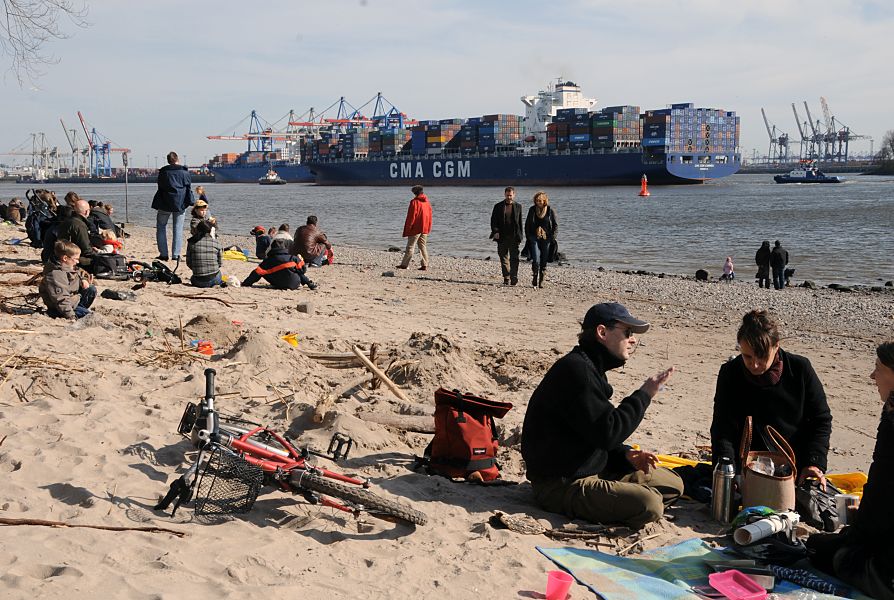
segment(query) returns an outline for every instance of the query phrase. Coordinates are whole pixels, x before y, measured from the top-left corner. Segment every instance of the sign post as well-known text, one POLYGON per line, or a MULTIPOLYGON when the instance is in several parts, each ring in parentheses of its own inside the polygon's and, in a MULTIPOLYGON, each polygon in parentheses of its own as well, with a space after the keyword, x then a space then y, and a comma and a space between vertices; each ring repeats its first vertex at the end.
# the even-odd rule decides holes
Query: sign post
POLYGON ((125 222, 129 224, 128 199, 128 155, 125 151, 122 155, 122 159, 124 167, 125 198, 125 222))

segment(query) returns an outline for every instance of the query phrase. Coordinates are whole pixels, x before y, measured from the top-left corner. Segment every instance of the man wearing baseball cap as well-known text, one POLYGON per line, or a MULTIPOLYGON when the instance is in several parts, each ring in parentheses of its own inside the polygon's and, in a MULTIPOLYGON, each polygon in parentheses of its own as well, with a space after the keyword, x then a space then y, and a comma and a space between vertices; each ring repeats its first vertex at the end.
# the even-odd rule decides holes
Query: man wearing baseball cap
POLYGON ((615 406, 610 401, 613 391, 605 372, 625 365, 637 343, 636 335, 646 333, 650 323, 633 317, 620 303, 600 303, 591 307, 584 317, 577 346, 553 365, 533 394, 527 408, 522 432, 522 452, 537 501, 546 510, 599 523, 619 523, 635 528, 660 519, 666 507, 679 498, 683 490, 683 481, 672 471, 657 466, 658 458, 650 452, 635 450, 624 444, 640 424, 652 399, 675 370, 671 367, 646 380, 643 385, 615 406))

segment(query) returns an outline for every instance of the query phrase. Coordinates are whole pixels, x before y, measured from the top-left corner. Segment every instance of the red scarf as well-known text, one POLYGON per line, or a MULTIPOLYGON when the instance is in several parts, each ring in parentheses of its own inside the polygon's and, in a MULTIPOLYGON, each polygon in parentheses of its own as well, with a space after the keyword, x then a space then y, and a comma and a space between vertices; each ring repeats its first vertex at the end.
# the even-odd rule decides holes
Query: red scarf
POLYGON ((783 364, 781 356, 781 352, 777 350, 776 355, 768 370, 762 374, 757 376, 753 374, 743 365, 746 380, 759 387, 769 387, 778 384, 781 379, 783 371, 783 364))

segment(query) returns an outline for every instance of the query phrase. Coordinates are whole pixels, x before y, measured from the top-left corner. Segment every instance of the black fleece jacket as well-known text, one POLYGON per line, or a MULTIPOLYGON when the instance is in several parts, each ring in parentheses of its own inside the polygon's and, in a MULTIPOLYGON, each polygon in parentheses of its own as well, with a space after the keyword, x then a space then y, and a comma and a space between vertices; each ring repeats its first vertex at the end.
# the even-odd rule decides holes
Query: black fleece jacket
POLYGON ((894 411, 885 411, 882 416, 878 431, 867 483, 864 488, 855 523, 852 529, 856 540, 869 548, 873 554, 878 555, 890 569, 894 570, 894 545, 891 540, 894 535, 894 475, 894 411))
POLYGON ((751 450, 767 450, 759 432, 764 430, 766 425, 771 425, 783 435, 794 450, 798 471, 807 466, 815 466, 826 472, 832 418, 822 384, 807 358, 780 350, 783 366, 782 376, 778 384, 760 387, 746 376, 746 369, 741 355, 722 365, 717 380, 711 432, 713 462, 724 456, 734 459, 740 469, 739 448, 747 415, 753 417, 753 437, 751 450))
POLYGON ((606 371, 622 366, 624 362, 611 355, 598 341, 576 347, 551 367, 529 401, 523 425, 522 454, 526 464, 528 479, 534 482, 560 478, 577 479, 602 473, 623 474, 634 470, 624 456, 629 447, 622 443, 638 428, 652 399, 639 389, 623 400, 616 408, 610 401, 613 390, 606 377, 606 371))

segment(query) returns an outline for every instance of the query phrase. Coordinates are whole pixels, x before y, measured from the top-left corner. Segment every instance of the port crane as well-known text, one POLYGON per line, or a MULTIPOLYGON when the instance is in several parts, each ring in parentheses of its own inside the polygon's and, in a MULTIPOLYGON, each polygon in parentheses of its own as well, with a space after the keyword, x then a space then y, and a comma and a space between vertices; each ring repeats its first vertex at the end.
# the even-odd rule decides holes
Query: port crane
POLYGON ((80 148, 77 139, 77 130, 67 128, 63 120, 60 117, 60 122, 72 152, 71 155, 71 168, 72 172, 76 177, 87 176, 89 169, 88 165, 89 147, 80 148))
POLYGON ((761 107, 761 111, 767 132, 770 139, 770 144, 768 154, 768 158, 770 162, 786 162, 788 159, 789 139, 789 135, 781 131, 777 132, 775 124, 771 126, 768 120, 764 109, 761 107))
POLYGON ((807 122, 802 123, 798 114, 794 101, 791 105, 800 137, 799 160, 811 159, 815 159, 815 156, 812 152, 812 145, 810 139, 806 134, 808 125, 807 122))
POLYGON ((85 119, 79 110, 77 114, 86 136, 89 150, 90 174, 95 177, 112 177, 111 156, 112 152, 119 152, 125 154, 132 152, 129 148, 112 147, 112 142, 93 128, 88 132, 88 126, 85 119))
POLYGON ((827 127, 824 137, 825 146, 824 156, 828 159, 846 163, 848 159, 850 141, 861 139, 868 139, 871 145, 874 139, 870 136, 851 133, 851 129, 831 114, 826 98, 821 96, 820 100, 827 127))

